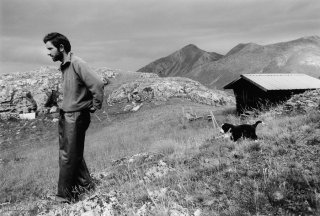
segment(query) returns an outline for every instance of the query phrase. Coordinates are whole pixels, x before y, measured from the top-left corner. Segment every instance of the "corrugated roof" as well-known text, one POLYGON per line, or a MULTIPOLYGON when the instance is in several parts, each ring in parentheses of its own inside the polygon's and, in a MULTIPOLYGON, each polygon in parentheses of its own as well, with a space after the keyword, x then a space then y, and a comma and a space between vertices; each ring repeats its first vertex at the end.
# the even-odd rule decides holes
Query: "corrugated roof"
POLYGON ((250 82, 259 87, 265 91, 274 90, 295 90, 312 89, 316 89, 320 88, 320 80, 316 78, 309 76, 305 74, 267 74, 261 73, 263 74, 245 74, 241 75, 241 78, 234 81, 225 86, 224 88, 232 88, 232 86, 243 78, 244 79, 250 82))

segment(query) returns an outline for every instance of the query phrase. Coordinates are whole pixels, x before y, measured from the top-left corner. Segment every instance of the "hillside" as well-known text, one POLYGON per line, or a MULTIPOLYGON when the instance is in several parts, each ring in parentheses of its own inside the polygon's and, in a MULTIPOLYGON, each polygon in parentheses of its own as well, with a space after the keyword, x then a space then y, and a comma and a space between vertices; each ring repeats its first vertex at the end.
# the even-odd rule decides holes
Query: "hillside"
MULTIPOLYGON (((180 66, 177 70, 170 69, 170 71, 162 72, 168 76, 176 76, 176 74, 183 74, 183 76, 196 80, 209 87, 221 89, 226 84, 239 77, 240 74, 249 73, 304 73, 316 77, 320 77, 320 37, 316 36, 309 36, 290 41, 266 45, 260 45, 253 43, 240 44, 231 49, 226 55, 212 61, 206 61, 193 67, 184 73, 180 73, 179 68, 183 68, 185 66, 180 66)), ((158 61, 149 64, 150 68, 145 68, 145 72, 154 72, 154 68, 158 67, 158 61)))
MULTIPOLYGON (((313 91, 294 96, 286 103, 268 111, 259 112, 254 116, 243 119, 235 115, 235 105, 224 105, 214 106, 189 100, 183 97, 164 97, 166 100, 157 100, 153 97, 143 101, 144 105, 137 112, 123 111, 123 104, 132 103, 125 98, 126 93, 141 93, 143 89, 153 89, 155 94, 169 79, 150 74, 96 69, 99 71, 112 71, 106 90, 106 102, 101 110, 92 115, 92 122, 86 138, 85 157, 97 185, 97 190, 86 194, 80 201, 72 204, 58 204, 51 199, 56 190, 58 170, 57 123, 51 113, 32 120, 20 120, 12 117, 6 120, 0 120, 0 139, 1 143, 0 162, 0 215, 131 215, 135 216, 152 215, 204 216, 219 215, 319 215, 320 203, 320 165, 319 154, 320 148, 319 105, 320 91, 313 91), (204 117, 190 122, 186 117, 187 111, 201 117, 212 112, 220 125, 225 122, 236 124, 245 123, 253 123, 258 120, 264 121, 266 125, 259 125, 257 129, 258 141, 244 140, 235 143, 219 134, 219 129, 204 117)), ((201 85, 187 79, 173 78, 179 84, 191 83, 191 89, 201 85)), ((219 91, 205 90, 219 95, 219 91)), ((174 87, 168 92, 175 93, 174 87)))
MULTIPOLYGON (((1 174, 1 193, 6 194, 1 200, 0 214, 5 215, 12 215, 23 212, 24 215, 65 215, 76 214, 93 215, 97 214, 112 215, 177 215, 181 216, 204 215, 318 215, 320 202, 319 193, 320 188, 319 133, 319 109, 311 103, 307 103, 304 111, 299 109, 300 100, 319 102, 319 90, 297 96, 289 102, 295 108, 289 112, 281 106, 245 120, 235 116, 230 108, 222 107, 213 110, 218 123, 228 122, 236 124, 263 120, 267 125, 257 127, 258 142, 243 139, 236 143, 220 136, 218 130, 212 127, 212 123, 205 120, 191 122, 184 118, 181 108, 191 109, 200 116, 213 108, 210 106, 191 103, 177 98, 152 107, 144 107, 136 113, 124 113, 118 114, 104 107, 104 112, 97 113, 101 121, 95 118, 88 132, 85 155, 99 188, 94 192, 88 193, 79 203, 59 205, 48 198, 55 190, 58 169, 56 139, 54 138, 43 140, 47 127, 39 124, 45 120, 29 121, 38 128, 27 127, 23 130, 24 134, 37 132, 39 144, 26 147, 26 139, 16 140, 21 146, 14 152, 4 151, 0 154, 2 159, 1 174), (14 213, 9 209, 16 209, 14 213)), ((11 122, 9 131, 16 132, 19 127, 15 128, 11 125, 23 125, 22 122, 11 122)), ((56 133, 55 129, 49 133, 56 133)))

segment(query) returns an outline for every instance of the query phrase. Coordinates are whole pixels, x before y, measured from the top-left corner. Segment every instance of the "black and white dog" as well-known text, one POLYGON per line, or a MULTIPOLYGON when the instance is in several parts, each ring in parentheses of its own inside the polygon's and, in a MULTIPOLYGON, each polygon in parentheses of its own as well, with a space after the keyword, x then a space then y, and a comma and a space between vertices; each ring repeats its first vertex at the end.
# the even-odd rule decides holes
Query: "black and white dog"
POLYGON ((226 133, 230 133, 231 134, 230 138, 232 139, 230 140, 236 141, 240 138, 242 137, 245 138, 249 138, 255 140, 259 139, 258 138, 256 134, 256 128, 259 123, 264 123, 261 121, 257 121, 255 124, 251 125, 247 124, 237 125, 233 125, 228 123, 224 123, 221 127, 221 128, 220 132, 226 134, 226 133))

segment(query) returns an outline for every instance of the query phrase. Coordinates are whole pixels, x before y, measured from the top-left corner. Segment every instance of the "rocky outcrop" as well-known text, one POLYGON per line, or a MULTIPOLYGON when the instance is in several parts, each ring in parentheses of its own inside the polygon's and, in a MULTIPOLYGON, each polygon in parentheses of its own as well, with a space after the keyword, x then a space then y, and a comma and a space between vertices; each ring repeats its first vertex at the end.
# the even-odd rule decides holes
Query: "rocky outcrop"
POLYGON ((320 103, 320 89, 317 90, 309 91, 299 94, 295 95, 287 101, 281 106, 282 112, 287 113, 306 113, 312 109, 319 109, 320 103))
MULTIPOLYGON (((11 116, 16 116, 21 113, 26 113, 34 111, 40 113, 45 113, 50 112, 50 109, 54 106, 58 106, 62 100, 61 83, 62 85, 61 72, 56 69, 57 68, 47 66, 33 71, 16 73, 9 74, 5 74, 0 77, 0 118, 5 119, 9 118, 11 116)), ((105 68, 97 68, 99 69, 94 69, 101 77, 104 82, 107 83, 108 79, 116 76, 116 71, 105 68)))
POLYGON ((136 103, 141 103, 145 101, 149 102, 162 101, 166 101, 171 98, 184 98, 193 101, 193 102, 217 106, 225 105, 234 103, 234 98, 222 91, 209 89, 198 82, 187 78, 177 77, 169 77, 165 78, 153 77, 152 78, 138 79, 132 82, 124 84, 110 94, 107 101, 110 106, 117 103, 134 101, 136 103))

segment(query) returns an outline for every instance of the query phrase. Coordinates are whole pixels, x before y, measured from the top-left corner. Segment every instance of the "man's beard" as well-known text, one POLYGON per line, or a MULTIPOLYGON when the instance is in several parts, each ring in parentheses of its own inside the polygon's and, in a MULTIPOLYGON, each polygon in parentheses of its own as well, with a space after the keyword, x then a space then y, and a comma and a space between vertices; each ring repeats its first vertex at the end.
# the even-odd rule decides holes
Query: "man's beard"
POLYGON ((53 56, 52 59, 54 62, 59 61, 61 61, 62 63, 63 59, 63 53, 60 51, 58 51, 57 55, 53 56))

